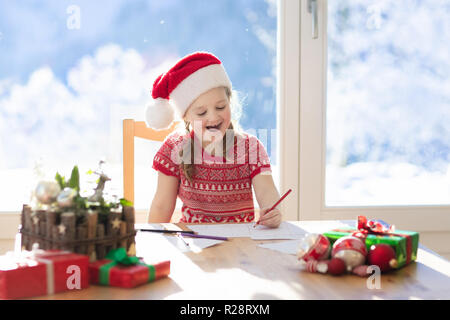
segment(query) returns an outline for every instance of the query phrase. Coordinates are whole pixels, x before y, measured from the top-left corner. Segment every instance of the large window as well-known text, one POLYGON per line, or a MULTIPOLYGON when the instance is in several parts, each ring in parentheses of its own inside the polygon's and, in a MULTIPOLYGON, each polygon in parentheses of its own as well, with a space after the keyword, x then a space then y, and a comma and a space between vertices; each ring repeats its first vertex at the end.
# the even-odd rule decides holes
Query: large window
POLYGON ((367 205, 450 205, 450 62, 448 58, 450 49, 450 7, 448 2, 439 0, 423 1, 370 0, 358 1, 334 0, 328 2, 328 19, 327 23, 328 41, 326 131, 327 150, 326 159, 326 204, 332 206, 367 205))
MULTIPOLYGON (((122 118, 144 119, 144 108, 149 99, 152 82, 159 73, 166 71, 178 58, 195 51, 210 51, 221 59, 242 101, 241 127, 260 137, 266 146, 277 174, 276 143, 273 132, 276 128, 277 4, 275 0, 221 0, 213 1, 195 0, 79 1, 50 1, 37 4, 32 2, 1 1, 0 9, 0 211, 19 211, 23 203, 29 202, 31 192, 37 180, 45 178, 52 179, 57 171, 68 176, 72 167, 78 164, 81 173, 96 169, 99 159, 107 160, 106 170, 112 176, 109 192, 122 195, 122 118)), ((151 168, 152 159, 160 144, 136 140, 136 189, 135 206, 139 209, 148 209, 155 189, 156 174, 151 168)))
POLYGON ((449 64, 448 60, 450 8, 446 1, 376 1, 302 0, 298 9, 300 20, 299 114, 298 121, 299 148, 297 157, 293 156, 298 163, 298 205, 299 219, 354 219, 361 214, 388 221, 404 229, 448 232, 450 227, 450 187, 449 173, 450 151, 450 131, 447 123, 450 118, 449 64))

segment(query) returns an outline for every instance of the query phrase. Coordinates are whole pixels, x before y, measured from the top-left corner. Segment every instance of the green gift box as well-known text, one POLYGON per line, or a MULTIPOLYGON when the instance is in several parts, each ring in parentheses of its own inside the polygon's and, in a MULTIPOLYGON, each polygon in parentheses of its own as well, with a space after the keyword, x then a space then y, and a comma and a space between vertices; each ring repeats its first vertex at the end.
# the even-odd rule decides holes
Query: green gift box
MULTIPOLYGON (((396 232, 379 234, 368 234, 365 241, 368 252, 369 252, 371 246, 377 244, 381 243, 390 245, 394 250, 396 254, 397 265, 397 269, 402 267, 417 259, 417 253, 419 241, 419 233, 411 231, 396 230, 396 232)), ((335 241, 342 237, 350 235, 358 230, 349 228, 349 229, 342 228, 323 233, 330 241, 331 245, 333 245, 335 241)))

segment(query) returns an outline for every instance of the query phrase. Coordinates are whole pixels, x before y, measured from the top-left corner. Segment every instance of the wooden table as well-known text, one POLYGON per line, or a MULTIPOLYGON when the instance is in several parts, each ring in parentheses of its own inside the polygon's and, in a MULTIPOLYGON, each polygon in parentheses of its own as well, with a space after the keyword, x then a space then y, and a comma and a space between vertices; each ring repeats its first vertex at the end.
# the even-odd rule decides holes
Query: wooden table
MULTIPOLYGON (((164 236, 152 237, 150 244, 145 233, 138 233, 136 239, 138 256, 142 256, 148 261, 171 260, 171 272, 170 277, 132 289, 92 286, 87 289, 67 292, 36 298, 37 299, 158 299, 219 300, 286 299, 450 299, 450 262, 439 256, 423 246, 419 247, 417 261, 395 272, 381 275, 381 289, 369 289, 368 279, 349 274, 337 277, 328 275, 308 273, 302 270, 296 256, 259 247, 258 244, 271 241, 255 241, 248 238, 234 238, 215 246, 204 249, 199 253, 188 252, 184 254, 168 242, 164 240, 164 236)), ((324 223, 319 221, 298 222, 302 226, 317 226, 324 223)))

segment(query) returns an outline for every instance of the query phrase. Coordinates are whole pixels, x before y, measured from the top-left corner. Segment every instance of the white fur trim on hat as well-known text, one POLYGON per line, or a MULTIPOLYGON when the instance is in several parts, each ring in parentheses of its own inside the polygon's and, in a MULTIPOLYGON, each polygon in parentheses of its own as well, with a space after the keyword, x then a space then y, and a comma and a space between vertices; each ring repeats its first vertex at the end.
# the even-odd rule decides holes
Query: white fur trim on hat
POLYGON ((183 117, 185 112, 194 100, 207 91, 214 88, 223 86, 232 88, 231 82, 222 64, 212 64, 198 70, 187 77, 171 92, 170 97, 171 101, 178 112, 180 117, 183 117))
POLYGON ((172 123, 174 119, 174 112, 173 108, 167 99, 157 98, 148 104, 146 108, 145 120, 148 126, 156 130, 160 130, 164 129, 169 128, 172 123))

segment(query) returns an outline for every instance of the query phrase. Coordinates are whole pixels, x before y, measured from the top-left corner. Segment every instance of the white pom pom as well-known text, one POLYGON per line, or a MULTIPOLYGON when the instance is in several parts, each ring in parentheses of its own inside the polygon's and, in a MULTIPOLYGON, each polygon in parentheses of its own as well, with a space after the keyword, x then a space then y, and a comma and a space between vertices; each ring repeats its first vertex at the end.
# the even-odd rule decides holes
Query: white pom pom
POLYGON ((174 110, 170 104, 167 99, 157 98, 150 103, 146 108, 145 120, 148 126, 156 130, 160 130, 164 129, 169 128, 172 123, 174 119, 174 110))

